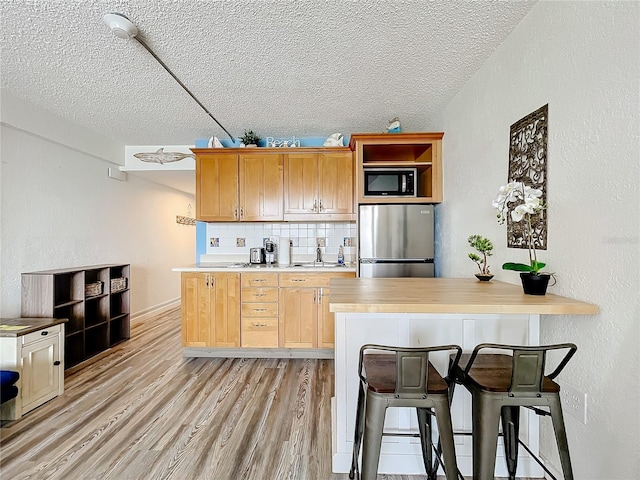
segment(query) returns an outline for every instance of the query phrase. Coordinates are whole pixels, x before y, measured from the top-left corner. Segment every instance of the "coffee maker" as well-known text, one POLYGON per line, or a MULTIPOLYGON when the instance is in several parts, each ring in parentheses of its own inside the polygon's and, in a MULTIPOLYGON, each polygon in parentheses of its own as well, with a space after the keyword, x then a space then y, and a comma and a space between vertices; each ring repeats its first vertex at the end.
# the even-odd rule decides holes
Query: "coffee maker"
POLYGON ((265 243, 265 258, 266 264, 275 264, 277 260, 277 244, 271 240, 267 240, 265 243))

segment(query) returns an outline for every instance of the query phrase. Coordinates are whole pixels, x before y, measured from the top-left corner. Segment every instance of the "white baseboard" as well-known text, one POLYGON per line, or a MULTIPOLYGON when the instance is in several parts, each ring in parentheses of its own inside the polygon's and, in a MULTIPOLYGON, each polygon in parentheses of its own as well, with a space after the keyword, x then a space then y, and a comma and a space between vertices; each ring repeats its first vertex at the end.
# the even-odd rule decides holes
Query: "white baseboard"
POLYGON ((173 299, 143 310, 131 315, 131 323, 135 323, 142 322, 156 315, 161 314, 167 311, 180 306, 181 302, 180 297, 173 299))

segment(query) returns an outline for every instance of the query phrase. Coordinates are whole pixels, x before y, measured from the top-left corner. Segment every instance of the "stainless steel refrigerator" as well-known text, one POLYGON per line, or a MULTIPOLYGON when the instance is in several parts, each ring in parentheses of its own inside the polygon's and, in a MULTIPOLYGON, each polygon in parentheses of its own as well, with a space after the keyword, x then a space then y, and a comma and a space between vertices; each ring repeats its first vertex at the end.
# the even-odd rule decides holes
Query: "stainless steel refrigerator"
POLYGON ((358 237, 359 247, 359 254, 358 276, 363 277, 434 277, 434 210, 432 205, 404 204, 390 204, 388 205, 361 205, 359 209, 359 233, 358 237))

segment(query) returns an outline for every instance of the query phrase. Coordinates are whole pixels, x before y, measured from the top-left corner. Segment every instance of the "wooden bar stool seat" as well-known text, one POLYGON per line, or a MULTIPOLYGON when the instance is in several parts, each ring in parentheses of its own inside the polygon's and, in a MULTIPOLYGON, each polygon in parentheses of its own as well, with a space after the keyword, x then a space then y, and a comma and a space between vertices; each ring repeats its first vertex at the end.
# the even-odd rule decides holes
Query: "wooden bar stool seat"
POLYGON ((349 478, 354 479, 359 472, 358 461, 362 445, 362 466, 360 479, 365 480, 375 480, 377 475, 380 452, 383 436, 415 436, 411 434, 401 434, 387 433, 383 431, 386 411, 387 407, 415 407, 417 412, 424 465, 428 478, 435 480, 440 462, 439 458, 434 462, 431 415, 436 417, 439 435, 439 447, 436 451, 437 457, 441 451, 444 458, 443 466, 447 480, 455 480, 459 479, 455 454, 449 402, 450 392, 448 380, 442 377, 429 361, 429 353, 436 351, 455 351, 449 370, 455 365, 462 352, 461 347, 455 345, 409 348, 367 344, 360 349, 358 373, 360 380, 356 414, 353 455, 349 478))
MULTIPOLYGON (((577 349, 574 344, 568 343, 544 346, 517 346, 485 343, 476 346, 471 354, 462 354, 457 366, 452 368, 452 379, 466 387, 472 396, 473 478, 477 480, 493 480, 500 421, 502 425, 506 463, 510 479, 516 479, 519 437, 519 419, 521 406, 530 408, 539 415, 551 416, 565 480, 573 480, 573 476, 560 398, 560 386, 553 380, 566 365, 577 349), (544 375, 547 353, 552 350, 566 350, 566 354, 552 373, 544 375), (478 353, 483 349, 509 350, 511 354, 495 353, 478 353), (536 407, 548 407, 547 411, 536 407)), ((534 458, 553 479, 551 472, 534 455, 534 458)), ((452 357, 451 364, 456 360, 452 357)))

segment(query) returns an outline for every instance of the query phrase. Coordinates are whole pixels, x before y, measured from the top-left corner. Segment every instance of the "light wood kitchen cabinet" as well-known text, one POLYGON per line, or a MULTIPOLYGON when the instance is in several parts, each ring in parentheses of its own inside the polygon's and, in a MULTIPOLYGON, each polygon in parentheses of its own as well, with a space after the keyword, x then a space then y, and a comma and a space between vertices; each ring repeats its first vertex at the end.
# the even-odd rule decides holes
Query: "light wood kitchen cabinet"
POLYGON ((221 153, 212 154, 208 153, 196 153, 196 218, 201 221, 219 221, 224 222, 237 221, 239 217, 238 200, 239 183, 238 160, 237 154, 221 153))
POLYGON ((365 133, 351 134, 350 146, 355 156, 356 186, 356 193, 357 203, 363 204, 390 203, 438 203, 443 201, 442 144, 444 133, 440 132, 420 132, 416 133, 379 134, 365 133), (417 191, 415 197, 365 197, 364 192, 364 172, 365 168, 416 168, 417 191))
POLYGON ((317 288, 305 288, 289 287, 291 288, 280 288, 280 304, 282 305, 279 326, 280 347, 285 348, 317 348, 317 288))
POLYGON ((351 272, 329 273, 284 273, 280 274, 280 311, 279 334, 281 348, 333 348, 334 340, 334 315, 328 309, 329 291, 329 283, 331 278, 351 278, 356 275, 351 272))
POLYGON ((271 154, 251 153, 239 155, 240 178, 239 199, 241 221, 278 221, 283 220, 283 159, 281 154, 271 154))
POLYGON ((240 347, 240 273, 198 273, 182 272, 182 345, 186 347, 240 347))
POLYGON ((281 154, 253 149, 249 153, 244 148, 242 153, 219 149, 192 149, 196 155, 196 219, 202 221, 218 221, 222 222, 245 221, 283 221, 283 159, 281 154))
POLYGON ((278 273, 243 273, 241 277, 242 293, 242 316, 241 347, 258 348, 278 348, 278 273))
POLYGON ((284 164, 284 204, 284 219, 289 221, 302 220, 352 220, 354 216, 353 176, 354 170, 353 154, 349 151, 339 151, 337 152, 300 153, 289 153, 285 155, 284 164))

